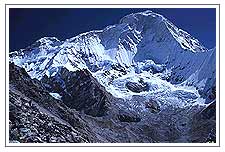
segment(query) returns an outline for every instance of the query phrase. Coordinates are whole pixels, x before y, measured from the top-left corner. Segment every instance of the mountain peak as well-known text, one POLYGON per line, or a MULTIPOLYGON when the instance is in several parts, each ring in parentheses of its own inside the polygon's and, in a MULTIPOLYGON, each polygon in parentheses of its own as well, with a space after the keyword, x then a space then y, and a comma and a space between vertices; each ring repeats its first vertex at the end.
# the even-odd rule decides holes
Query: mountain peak
MULTIPOLYGON (((120 23, 123 24, 127 24, 131 26, 133 28, 142 33, 142 32, 146 32, 146 30, 150 28, 152 32, 156 32, 160 31, 169 32, 172 36, 180 45, 183 49, 192 51, 193 52, 204 52, 208 50, 208 49, 203 46, 197 39, 192 36, 187 32, 175 26, 173 23, 163 16, 154 12, 150 10, 147 10, 143 12, 134 13, 127 15, 120 20, 120 23), (165 30, 166 28, 167 30, 167 31, 165 30)), ((160 33, 163 34, 165 33, 160 33)))
POLYGON ((60 44, 62 42, 55 37, 44 37, 42 38, 41 38, 31 45, 33 47, 48 46, 55 46, 60 44))
POLYGON ((46 43, 51 43, 56 42, 60 42, 60 40, 59 40, 55 37, 45 37, 41 38, 35 42, 46 43))

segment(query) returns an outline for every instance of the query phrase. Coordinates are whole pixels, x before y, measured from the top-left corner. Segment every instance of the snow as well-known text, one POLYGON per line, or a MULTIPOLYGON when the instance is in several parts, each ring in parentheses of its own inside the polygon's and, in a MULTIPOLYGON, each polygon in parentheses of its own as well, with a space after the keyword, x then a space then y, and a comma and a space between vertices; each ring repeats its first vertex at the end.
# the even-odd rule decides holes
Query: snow
POLYGON ((61 100, 62 96, 61 96, 57 93, 49 93, 50 95, 56 99, 61 100))
POLYGON ((172 23, 166 19, 164 18, 166 25, 168 29, 171 33, 172 35, 177 41, 183 49, 187 49, 193 52, 202 51, 207 51, 207 50, 204 46, 203 47, 197 39, 193 38, 190 34, 186 32, 181 29, 179 29, 172 23))

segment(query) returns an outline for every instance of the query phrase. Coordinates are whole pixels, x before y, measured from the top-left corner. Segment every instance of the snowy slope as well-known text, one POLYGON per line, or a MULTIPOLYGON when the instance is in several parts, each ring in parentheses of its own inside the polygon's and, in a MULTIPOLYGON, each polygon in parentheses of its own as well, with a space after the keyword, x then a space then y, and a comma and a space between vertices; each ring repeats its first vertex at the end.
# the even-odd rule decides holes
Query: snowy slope
POLYGON ((199 91, 200 94, 205 98, 207 103, 212 101, 215 98, 213 97, 209 97, 213 95, 213 90, 215 90, 216 86, 216 48, 213 48, 207 52, 207 55, 204 61, 201 65, 199 69, 191 75, 188 79, 184 81, 181 85, 192 85, 197 87, 199 91))
POLYGON ((134 60, 137 62, 142 62, 143 60, 147 60, 151 59, 158 64, 166 64, 167 69, 171 68, 174 76, 169 80, 173 83, 178 83, 182 82, 188 78, 195 71, 200 68, 208 54, 206 53, 208 50, 203 46, 199 43, 199 41, 194 38, 187 33, 180 29, 179 29, 166 19, 162 16, 157 14, 150 11, 140 13, 132 14, 124 17, 120 22, 123 24, 127 24, 132 27, 136 31, 140 31, 142 38, 141 42, 137 45, 137 52, 135 55, 134 60))
POLYGON ((75 71, 78 69, 88 69, 99 82, 111 93, 118 98, 131 99, 135 95, 140 95, 147 98, 153 95, 163 95, 167 99, 171 96, 181 95, 185 97, 188 92, 192 92, 188 96, 192 100, 192 95, 197 97, 196 102, 200 97, 196 89, 206 94, 215 84, 215 51, 206 49, 199 41, 186 32, 178 28, 172 23, 162 16, 150 11, 137 13, 128 15, 122 18, 118 24, 109 26, 101 30, 84 33, 64 41, 60 41, 55 38, 46 37, 39 40, 29 47, 21 50, 10 53, 10 60, 19 66, 24 67, 31 77, 41 80, 43 76, 53 77, 58 72, 61 67, 65 67, 70 71, 75 71), (127 88, 127 82, 132 82, 138 87, 143 84, 138 84, 140 79, 148 84, 149 90, 138 93, 134 93, 127 88), (184 93, 180 93, 179 89, 183 91, 184 93), (213 70, 206 70, 210 67, 213 70))

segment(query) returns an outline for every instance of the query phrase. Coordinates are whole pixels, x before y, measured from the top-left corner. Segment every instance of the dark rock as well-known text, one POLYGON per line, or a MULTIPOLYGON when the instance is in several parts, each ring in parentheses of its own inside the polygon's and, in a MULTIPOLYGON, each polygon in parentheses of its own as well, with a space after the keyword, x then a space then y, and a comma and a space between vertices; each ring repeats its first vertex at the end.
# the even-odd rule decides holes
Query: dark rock
POLYGON ((19 132, 17 128, 13 129, 11 128, 10 132, 9 139, 14 140, 18 140, 19 134, 19 132))
POLYGON ((110 67, 113 67, 111 68, 117 71, 119 71, 124 75, 128 74, 127 73, 126 68, 122 66, 119 64, 114 64, 110 67))
POLYGON ((208 135, 207 140, 206 138, 206 142, 212 142, 216 143, 216 132, 215 128, 213 128, 208 135))
POLYGON ((143 82, 141 83, 131 82, 127 82, 125 85, 127 88, 133 92, 139 93, 144 91, 148 91, 149 89, 149 88, 148 84, 143 82))
POLYGON ((158 113, 160 111, 160 107, 158 103, 155 101, 151 99, 148 100, 150 101, 145 102, 145 108, 147 108, 153 113, 158 113))
POLYGON ((83 111, 86 115, 87 114, 94 116, 104 116, 107 110, 107 104, 109 104, 112 97, 112 95, 107 92, 104 87, 100 85, 98 81, 92 76, 90 72, 86 69, 74 72, 71 72, 64 68, 62 68, 59 73, 55 76, 48 79, 44 78, 42 81, 46 83, 50 86, 51 86, 51 91, 60 93, 62 97, 63 102, 69 107, 73 109, 75 109, 79 111, 83 111))
POLYGON ((190 132, 190 136, 191 134, 192 139, 195 139, 191 142, 204 142, 202 143, 209 142, 216 142, 216 100, 214 100, 214 101, 201 111, 195 114, 193 118, 191 127, 190 132))
MULTIPOLYGON (((204 102, 208 104, 209 103, 213 102, 216 98, 216 87, 214 83, 214 86, 208 90, 205 94, 206 101, 204 102)), ((204 95, 203 96, 204 98, 204 95)))
POLYGON ((199 113, 199 117, 203 118, 204 119, 211 119, 211 118, 215 120, 216 120, 216 100, 215 100, 211 103, 204 109, 199 113))
POLYGON ((126 113, 122 114, 120 114, 118 115, 118 119, 122 122, 140 122, 141 120, 141 118, 135 115, 130 114, 126 113))

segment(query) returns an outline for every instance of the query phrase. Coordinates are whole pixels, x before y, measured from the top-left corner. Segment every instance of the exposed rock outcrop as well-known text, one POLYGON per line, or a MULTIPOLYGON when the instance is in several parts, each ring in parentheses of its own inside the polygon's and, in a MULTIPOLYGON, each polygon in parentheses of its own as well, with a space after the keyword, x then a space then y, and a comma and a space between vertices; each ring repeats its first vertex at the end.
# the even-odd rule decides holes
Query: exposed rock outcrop
POLYGON ((127 88, 133 92, 139 93, 143 91, 148 91, 149 89, 149 87, 147 83, 142 82, 138 83, 134 82, 128 82, 125 84, 127 88))
POLYGON ((192 123, 192 127, 190 131, 190 133, 193 139, 194 139, 193 142, 212 142, 216 143, 216 100, 213 101, 213 102, 208 105, 208 106, 198 113, 194 115, 192 123), (201 136, 198 135, 201 134, 201 136))
POLYGON ((49 77, 44 77, 43 81, 47 86, 48 84, 49 91, 56 92, 58 92, 62 97, 63 102, 69 107, 85 113, 94 116, 104 116, 107 110, 107 106, 112 98, 112 95, 106 91, 104 87, 100 85, 98 81, 93 77, 89 71, 85 69, 73 72, 66 70, 68 69, 62 68, 59 73, 52 77, 48 78, 49 77))

